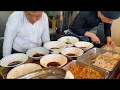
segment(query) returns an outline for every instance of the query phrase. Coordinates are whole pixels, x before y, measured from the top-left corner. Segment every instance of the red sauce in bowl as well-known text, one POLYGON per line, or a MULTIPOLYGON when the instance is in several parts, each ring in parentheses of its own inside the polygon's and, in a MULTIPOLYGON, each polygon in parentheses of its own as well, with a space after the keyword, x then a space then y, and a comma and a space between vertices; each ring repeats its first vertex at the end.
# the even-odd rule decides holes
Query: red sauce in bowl
POLYGON ((59 62, 54 62, 56 61, 52 62, 49 62, 47 65, 47 67, 57 67, 61 65, 59 62))

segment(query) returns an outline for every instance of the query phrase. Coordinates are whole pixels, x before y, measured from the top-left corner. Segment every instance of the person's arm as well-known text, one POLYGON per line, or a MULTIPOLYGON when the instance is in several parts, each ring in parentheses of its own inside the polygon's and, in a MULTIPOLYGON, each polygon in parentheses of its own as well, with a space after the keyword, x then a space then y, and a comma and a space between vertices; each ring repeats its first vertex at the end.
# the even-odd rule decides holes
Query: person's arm
POLYGON ((41 38, 43 43, 49 42, 50 40, 49 25, 48 20, 48 18, 46 14, 45 15, 44 22, 45 20, 44 26, 44 30, 42 34, 42 38, 41 38))
POLYGON ((86 32, 85 35, 86 36, 91 38, 91 41, 95 43, 96 44, 100 44, 100 40, 95 34, 90 32, 86 32))
POLYGON ((87 31, 87 27, 88 29, 89 27, 87 24, 90 17, 89 16, 89 12, 81 12, 83 13, 79 13, 75 18, 74 21, 70 24, 69 29, 71 29, 72 32, 77 35, 82 36, 86 36, 91 38, 91 41, 95 42, 97 44, 101 43, 100 42, 99 38, 93 33, 87 31))
POLYGON ((87 32, 86 31, 84 27, 85 24, 87 20, 87 15, 88 17, 87 13, 83 12, 79 12, 78 14, 70 25, 69 28, 73 33, 80 36, 85 36, 83 35, 87 32))
POLYGON ((100 44, 100 39, 93 33, 86 31, 84 30, 86 29, 80 28, 70 28, 74 34, 81 36, 86 36, 92 39, 91 40, 91 41, 97 44, 100 44))
POLYGON ((11 54, 13 42, 16 36, 17 31, 15 27, 16 26, 16 22, 13 22, 17 20, 13 19, 15 18, 9 17, 7 23, 6 24, 6 28, 4 34, 3 48, 3 57, 4 57, 11 54))
POLYGON ((111 24, 104 23, 104 31, 106 39, 106 43, 111 46, 114 47, 115 45, 115 44, 111 37, 111 24))
POLYGON ((105 37, 109 37, 107 36, 111 37, 111 32, 110 27, 111 29, 111 24, 104 23, 104 29, 105 37))

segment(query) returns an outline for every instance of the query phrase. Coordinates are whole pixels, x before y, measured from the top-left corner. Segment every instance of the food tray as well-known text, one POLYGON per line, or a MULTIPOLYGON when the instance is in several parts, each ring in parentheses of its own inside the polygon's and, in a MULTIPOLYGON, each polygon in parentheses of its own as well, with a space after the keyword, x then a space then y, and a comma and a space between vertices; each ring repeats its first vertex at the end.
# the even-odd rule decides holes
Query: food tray
MULTIPOLYGON (((114 54, 118 54, 117 53, 110 51, 104 50, 100 48, 92 48, 92 49, 85 53, 80 57, 77 58, 78 61, 88 64, 94 66, 96 66, 92 64, 94 63, 91 61, 97 57, 97 55, 93 55, 93 53, 98 54, 102 54, 106 52, 110 52, 114 54)), ((109 72, 114 70, 116 67, 119 61, 119 59, 117 62, 110 71, 106 70, 107 71, 109 72)), ((98 66, 97 65, 97 67, 98 67, 98 66)), ((100 68, 100 67, 99 66, 99 68, 100 68)))
POLYGON ((65 77, 66 71, 61 68, 51 67, 50 68, 46 68, 40 69, 35 71, 22 76, 15 78, 18 79, 63 79, 65 77))
POLYGON ((120 79, 120 62, 119 62, 116 67, 113 71, 109 73, 109 79, 120 79))
POLYGON ((78 65, 78 64, 83 67, 85 66, 89 66, 99 72, 104 78, 105 79, 106 79, 109 77, 108 74, 109 76, 108 71, 107 73, 104 69, 96 67, 97 66, 92 66, 78 61, 74 60, 72 61, 63 67, 63 69, 67 71, 70 67, 72 65, 78 65))

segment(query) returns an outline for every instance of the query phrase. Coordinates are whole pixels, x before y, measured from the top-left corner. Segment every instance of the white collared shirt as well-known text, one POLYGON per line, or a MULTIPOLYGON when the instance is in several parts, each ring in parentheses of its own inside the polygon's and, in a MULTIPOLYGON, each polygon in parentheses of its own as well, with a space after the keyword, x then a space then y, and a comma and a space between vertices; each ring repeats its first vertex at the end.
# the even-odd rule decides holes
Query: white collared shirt
POLYGON ((18 51, 21 52, 27 52, 25 51, 31 48, 41 46, 42 43, 46 43, 46 42, 50 41, 49 26, 48 22, 48 18, 46 14, 47 13, 44 13, 43 11, 42 16, 38 21, 33 24, 30 23, 27 19, 24 13, 24 11, 16 11, 14 12, 10 15, 6 24, 6 27, 4 35, 3 50, 3 57, 4 57, 11 54, 12 48, 13 48, 18 51))

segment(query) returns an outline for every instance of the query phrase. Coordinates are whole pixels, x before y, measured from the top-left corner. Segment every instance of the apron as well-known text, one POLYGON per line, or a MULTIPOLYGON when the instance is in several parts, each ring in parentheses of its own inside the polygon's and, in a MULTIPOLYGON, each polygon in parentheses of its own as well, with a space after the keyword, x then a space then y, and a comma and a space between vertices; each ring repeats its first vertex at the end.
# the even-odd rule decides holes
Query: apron
POLYGON ((120 18, 119 18, 115 20, 114 20, 111 26, 111 37, 113 41, 114 41, 116 46, 120 47, 120 18))

